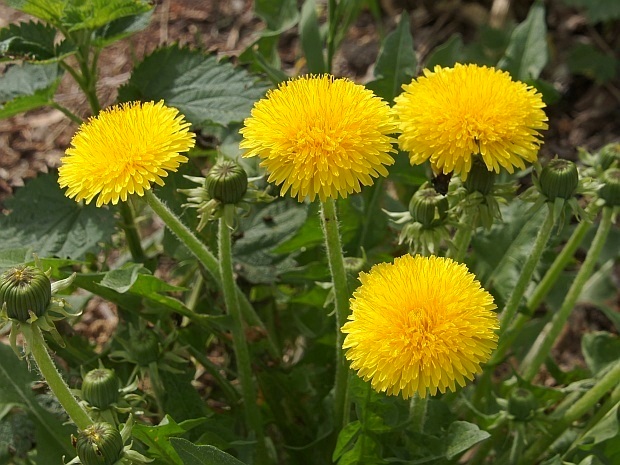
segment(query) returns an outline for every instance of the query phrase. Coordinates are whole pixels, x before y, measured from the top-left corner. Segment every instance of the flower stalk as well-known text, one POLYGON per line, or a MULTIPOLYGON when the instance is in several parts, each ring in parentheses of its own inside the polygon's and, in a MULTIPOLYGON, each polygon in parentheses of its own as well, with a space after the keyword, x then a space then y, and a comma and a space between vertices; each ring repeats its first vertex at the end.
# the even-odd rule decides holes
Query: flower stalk
POLYGON ((584 286, 594 270, 596 263, 606 241, 612 224, 613 209, 609 207, 604 207, 600 224, 598 228, 585 260, 571 286, 559 311, 555 313, 552 319, 543 329, 522 362, 519 370, 525 380, 530 381, 534 378, 540 367, 544 362, 570 315, 584 286))
POLYGON ((321 219, 325 241, 327 254, 333 285, 336 321, 336 371, 334 389, 334 420, 335 430, 340 431, 348 422, 348 369, 343 350, 344 335, 341 329, 347 318, 349 311, 349 292, 346 272, 342 249, 335 203, 333 199, 329 198, 321 204, 321 219))
POLYGON ((146 261, 146 256, 142 247, 140 237, 135 220, 133 208, 129 201, 119 203, 119 210, 121 215, 122 221, 121 225, 125 233, 125 238, 132 257, 135 262, 142 263, 146 261))
MULTIPOLYGON (((220 272, 218 260, 207 248, 179 218, 150 190, 146 190, 144 197, 147 203, 156 214, 163 220, 166 225, 182 242, 194 255, 206 269, 220 287, 222 284, 222 278, 220 272)), ((248 323, 254 326, 264 329, 265 327, 245 295, 240 289, 236 288, 240 306, 248 323)), ((279 357, 279 352, 273 340, 265 330, 265 332, 268 336, 269 348, 272 356, 279 357)))
POLYGON ((47 347, 39 327, 35 325, 23 324, 21 329, 25 342, 29 348, 33 358, 46 381, 49 387, 71 419, 75 423, 79 430, 84 430, 94 423, 87 413, 80 405, 71 392, 63 378, 62 378, 49 354, 47 347))
POLYGON ((243 318, 238 300, 238 295, 234 279, 232 258, 231 235, 229 224, 233 224, 235 204, 225 204, 223 208, 223 213, 219 221, 218 235, 220 276, 222 280, 222 288, 227 311, 232 319, 232 327, 233 347, 237 364, 237 369, 243 395, 245 414, 248 429, 256 434, 257 446, 256 455, 259 463, 266 458, 266 451, 262 420, 256 399, 249 351, 246 340, 243 318))

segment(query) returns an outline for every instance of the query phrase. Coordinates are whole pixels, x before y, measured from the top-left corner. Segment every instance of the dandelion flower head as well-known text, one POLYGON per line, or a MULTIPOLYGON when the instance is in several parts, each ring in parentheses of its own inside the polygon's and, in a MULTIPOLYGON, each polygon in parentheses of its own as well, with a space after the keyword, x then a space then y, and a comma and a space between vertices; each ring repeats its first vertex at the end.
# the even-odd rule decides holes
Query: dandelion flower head
POLYGON ((285 195, 290 189, 290 194, 302 202, 307 196, 312 201, 318 196, 321 201, 361 191, 361 185, 373 185, 373 177, 387 176, 385 165, 391 165, 394 161, 389 153, 394 151, 392 145, 396 140, 389 136, 397 130, 387 103, 374 95, 370 90, 347 79, 336 79, 329 75, 316 76, 305 76, 285 82, 255 104, 250 117, 246 119, 240 132, 244 136, 240 146, 247 150, 243 157, 259 156, 262 160, 261 165, 270 173, 268 181, 281 185, 281 195, 285 195))
POLYGON ((108 203, 117 204, 119 200, 126 201, 129 194, 144 195, 144 191, 150 189, 151 183, 164 184, 162 178, 167 176, 167 171, 176 171, 179 165, 188 159, 179 152, 186 152, 195 145, 194 134, 189 131, 190 123, 186 122, 177 109, 165 106, 162 102, 137 102, 121 104, 105 109, 82 125, 74 136, 59 169, 59 185, 67 188, 66 196, 77 201, 84 199, 88 205, 97 196, 96 206, 101 206, 108 203))
POLYGON ((536 161, 542 137, 539 131, 548 128, 542 97, 535 89, 521 82, 513 81, 507 72, 484 66, 456 64, 454 68, 435 67, 433 71, 425 69, 424 75, 403 86, 404 92, 395 99, 394 111, 401 131, 398 142, 401 149, 409 152, 411 164, 420 164, 429 159, 436 172, 460 174, 465 180, 472 165, 472 158, 480 153, 488 170, 499 173, 501 166, 513 174, 514 167, 525 168, 525 161, 532 162, 536 161))
POLYGON ((497 343, 498 320, 494 311, 496 307, 490 294, 484 290, 466 266, 447 258, 404 255, 393 262, 375 265, 368 273, 360 273, 361 285, 350 298, 352 312, 342 329, 346 336, 343 345, 352 368, 377 391, 409 398, 416 392, 423 398, 429 390, 431 395, 448 390, 455 391, 457 385, 464 386, 477 373, 481 371, 480 364, 486 362, 497 343))

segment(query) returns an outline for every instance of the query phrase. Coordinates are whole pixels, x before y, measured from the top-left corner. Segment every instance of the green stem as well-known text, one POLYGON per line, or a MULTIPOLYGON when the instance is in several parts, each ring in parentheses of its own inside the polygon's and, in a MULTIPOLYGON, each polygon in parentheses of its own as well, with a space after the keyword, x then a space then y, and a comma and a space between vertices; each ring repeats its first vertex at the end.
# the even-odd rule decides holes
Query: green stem
POLYGON ((416 395, 411 398, 409 409, 409 419, 411 423, 412 427, 412 431, 419 433, 423 433, 425 421, 427 413, 428 403, 428 397, 422 398, 416 395))
POLYGON ((50 105, 51 107, 60 111, 72 121, 80 126, 83 122, 83 120, 78 116, 72 112, 67 108, 53 101, 50 105))
MULTIPOLYGON (((537 460, 547 449, 571 424, 579 419, 596 405, 596 404, 608 391, 616 386, 620 377, 620 362, 616 362, 614 366, 589 390, 565 412, 563 418, 550 429, 550 430, 531 446, 527 450, 518 465, 529 465, 537 462, 537 460)), ((604 207, 604 215, 606 210, 610 211, 612 208, 604 207)))
MULTIPOLYGON (((530 315, 538 308, 553 286, 571 259, 584 238, 591 225, 589 221, 582 220, 579 224, 563 248, 532 293, 527 302, 528 313, 519 313, 508 328, 504 328, 502 336, 497 349, 489 362, 490 365, 496 365, 502 361, 509 349, 525 324, 530 319, 530 315)), ((587 210, 588 214, 594 214, 600 208, 593 202, 587 210)))
POLYGON ((546 215, 543 225, 537 235, 532 249, 526 260, 517 282, 500 316, 500 334, 505 330, 512 321, 527 287, 529 283, 551 234, 555 222, 551 203, 547 205, 546 215))
POLYGON ((377 206, 381 198, 384 191, 383 187, 384 181, 384 177, 379 177, 374 186, 371 187, 371 196, 362 221, 362 229, 357 244, 355 252, 356 253, 364 247, 368 233, 371 224, 374 224, 374 220, 377 206))
POLYGON ((50 356, 39 326, 24 324, 21 328, 25 342, 30 349, 32 355, 41 373, 45 379, 50 389, 54 394, 73 422, 75 423, 79 430, 83 430, 94 423, 87 413, 79 404, 69 389, 66 383, 59 373, 50 356))
POLYGON ((321 218, 328 260, 332 278, 334 295, 336 320, 336 366, 334 408, 334 424, 336 431, 340 431, 348 422, 348 401, 347 396, 348 370, 342 346, 344 341, 344 335, 341 331, 341 327, 345 322, 349 313, 349 292, 340 237, 336 208, 334 199, 329 198, 321 204, 321 218))
POLYGON ((453 241, 454 245, 454 249, 447 255, 457 262, 462 263, 465 257, 470 244, 474 228, 474 224, 475 222, 472 214, 469 213, 464 216, 463 220, 459 225, 453 241))
POLYGON ((146 256, 142 247, 139 233, 136 225, 134 211, 129 201, 119 203, 119 208, 122 220, 122 227, 125 233, 126 241, 134 261, 140 263, 144 263, 146 259, 146 256))
POLYGON ((234 218, 234 205, 224 205, 224 211, 219 221, 218 240, 219 244, 220 272, 225 303, 228 313, 232 319, 232 329, 233 347, 236 359, 237 369, 244 401, 246 421, 249 430, 256 434, 257 446, 256 456, 262 460, 266 460, 266 451, 262 420, 256 397, 249 351, 246 340, 243 318, 238 302, 233 270, 231 237, 229 225, 234 218))
MULTIPOLYGON (((528 301, 527 306, 528 310, 533 311, 538 308, 553 286, 575 253, 591 226, 590 222, 586 220, 582 220, 575 229, 573 233, 540 282, 533 291, 528 301)), ((592 202, 587 210, 588 215, 594 215, 600 207, 592 202)))
MULTIPOLYGON (((220 273, 218 261, 215 257, 207 248, 177 216, 150 190, 146 190, 144 197, 146 201, 151 208, 162 220, 166 225, 194 255, 206 269, 220 287, 222 286, 222 281, 220 273)), ((237 288, 238 297, 244 316, 249 323, 262 329, 268 338, 268 346, 271 353, 274 358, 280 358, 279 351, 270 334, 265 330, 265 326, 256 313, 250 302, 240 289, 237 288)))
POLYGON ((604 207, 600 223, 585 260, 571 286, 559 311, 555 313, 552 319, 543 329, 520 365, 520 371, 524 379, 528 381, 532 380, 545 360, 571 313, 584 286, 594 270, 596 263, 606 241, 611 227, 613 209, 609 207, 604 207))

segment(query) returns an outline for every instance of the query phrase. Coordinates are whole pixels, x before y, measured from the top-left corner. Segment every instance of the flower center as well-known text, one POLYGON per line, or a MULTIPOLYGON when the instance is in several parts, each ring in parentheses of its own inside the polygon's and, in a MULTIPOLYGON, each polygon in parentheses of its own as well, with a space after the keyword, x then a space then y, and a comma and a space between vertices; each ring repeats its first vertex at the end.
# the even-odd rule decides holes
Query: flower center
POLYGON ((424 308, 416 307, 408 312, 407 317, 407 327, 405 333, 409 344, 418 350, 427 348, 432 345, 437 338, 433 331, 434 331, 436 324, 435 318, 433 318, 431 312, 424 308))

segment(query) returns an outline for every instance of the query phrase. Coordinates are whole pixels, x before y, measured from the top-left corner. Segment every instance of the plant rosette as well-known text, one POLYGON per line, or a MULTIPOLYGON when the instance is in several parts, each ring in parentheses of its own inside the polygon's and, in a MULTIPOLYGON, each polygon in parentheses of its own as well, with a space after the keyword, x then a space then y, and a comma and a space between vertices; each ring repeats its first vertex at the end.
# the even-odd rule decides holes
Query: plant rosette
MULTIPOLYGON (((219 219, 223 213, 223 206, 229 204, 235 205, 243 211, 248 211, 251 204, 272 202, 275 198, 265 191, 260 189, 256 186, 263 178, 263 176, 249 178, 243 168, 236 161, 225 159, 217 162, 204 177, 183 176, 198 185, 198 187, 187 189, 179 189, 179 191, 187 196, 189 202, 182 207, 196 208, 200 220, 196 230, 201 231, 208 222, 219 219)), ((233 224, 227 225, 233 229, 233 224)))
MULTIPOLYGON (((64 299, 56 296, 58 292, 70 286, 75 278, 75 272, 67 278, 52 283, 50 279, 51 270, 44 271, 39 260, 35 255, 35 266, 27 265, 21 265, 10 268, 0 275, 0 331, 10 325, 9 341, 12 348, 18 357, 22 357, 17 347, 17 337, 24 325, 33 325, 50 334, 56 343, 64 348, 65 344, 55 326, 55 322, 66 318, 79 316, 81 312, 70 312, 71 308, 64 299)), ((29 347, 24 347, 24 356, 29 355, 29 347)))

